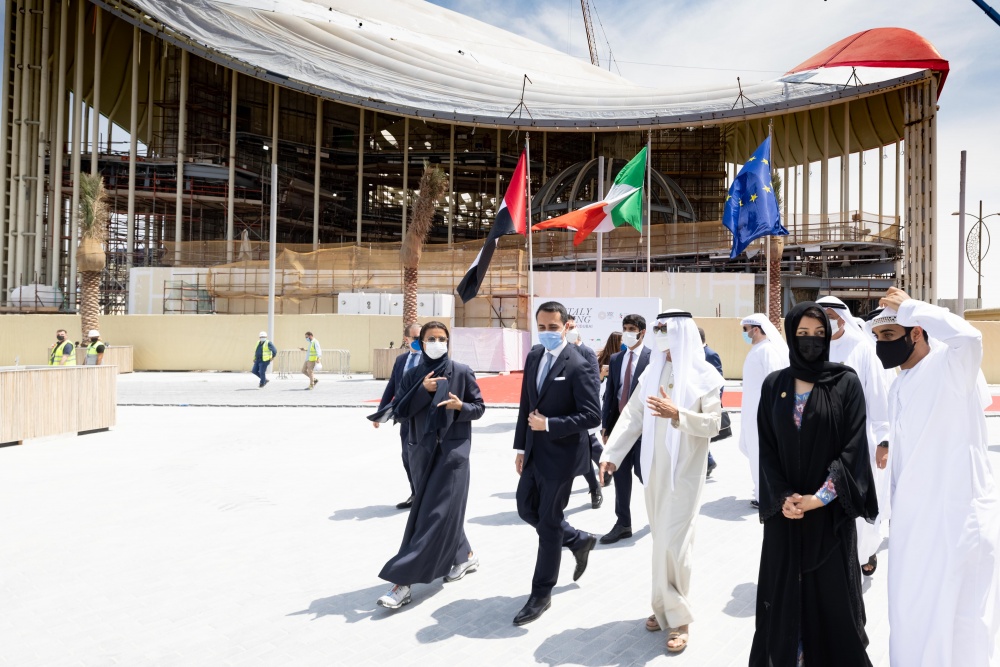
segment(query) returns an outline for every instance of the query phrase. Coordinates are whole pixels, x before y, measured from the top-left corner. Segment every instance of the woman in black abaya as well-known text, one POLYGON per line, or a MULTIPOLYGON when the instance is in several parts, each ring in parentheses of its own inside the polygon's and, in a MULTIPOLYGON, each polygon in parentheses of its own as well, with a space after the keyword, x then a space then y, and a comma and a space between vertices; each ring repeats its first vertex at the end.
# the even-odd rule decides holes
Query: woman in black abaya
POLYGON ((867 446, 865 402, 861 383, 851 368, 828 361, 831 336, 827 315, 813 302, 798 304, 784 319, 791 366, 766 377, 757 414, 760 443, 760 519, 764 526, 756 606, 756 629, 749 661, 750 667, 869 667, 860 564, 857 555, 856 517, 874 520, 878 511, 867 446))
MULTIPOLYGON (((420 330, 421 362, 404 375, 391 409, 394 419, 409 419, 410 438, 408 455, 415 492, 399 552, 385 564, 379 576, 395 585, 376 602, 385 608, 396 609, 410 602, 410 587, 417 583, 429 583, 442 575, 446 581, 456 581, 478 568, 479 561, 473 553, 464 530, 464 523, 470 478, 471 422, 481 417, 485 408, 473 371, 467 366, 448 359, 449 333, 446 324, 430 321, 420 330)), ((369 418, 377 420, 385 417, 384 411, 369 418)))

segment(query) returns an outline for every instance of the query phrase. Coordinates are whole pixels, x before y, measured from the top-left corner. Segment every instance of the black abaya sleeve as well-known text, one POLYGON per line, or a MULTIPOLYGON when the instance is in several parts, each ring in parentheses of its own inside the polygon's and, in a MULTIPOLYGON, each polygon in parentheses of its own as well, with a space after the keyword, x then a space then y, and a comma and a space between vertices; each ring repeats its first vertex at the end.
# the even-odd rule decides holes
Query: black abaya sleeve
POLYGON ((761 524, 780 512, 786 498, 796 492, 788 482, 784 472, 780 450, 774 426, 775 387, 781 377, 781 370, 768 376, 763 384, 757 415, 759 446, 759 515, 761 524))
POLYGON ((878 513, 878 508, 873 475, 871 468, 866 426, 867 420, 865 399, 860 381, 854 373, 846 373, 840 377, 835 391, 840 395, 843 412, 842 418, 844 446, 839 457, 833 460, 829 468, 837 494, 837 500, 849 518, 863 517, 869 523, 873 522, 878 513))
POLYGON ((463 406, 454 420, 460 422, 477 420, 484 414, 485 406, 480 390, 476 381, 474 372, 470 368, 466 368, 465 375, 465 390, 461 398, 463 406))

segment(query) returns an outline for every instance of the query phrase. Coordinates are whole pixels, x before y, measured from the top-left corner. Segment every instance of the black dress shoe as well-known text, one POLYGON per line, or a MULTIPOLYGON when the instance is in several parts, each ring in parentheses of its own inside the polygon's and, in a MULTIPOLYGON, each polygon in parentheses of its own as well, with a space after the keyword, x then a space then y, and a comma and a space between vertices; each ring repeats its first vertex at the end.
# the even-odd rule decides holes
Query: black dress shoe
POLYGON ((610 532, 603 536, 599 540, 601 544, 612 544, 622 539, 632 537, 632 531, 630 527, 622 526, 616 524, 610 532))
POLYGON ((551 605, 551 596, 530 596, 522 609, 518 612, 513 621, 514 625, 520 626, 531 622, 539 618, 551 605))
POLYGON ((592 507, 594 509, 599 509, 603 502, 603 496, 601 492, 600 488, 591 491, 592 507))
POLYGON ((594 535, 588 535, 583 546, 573 552, 576 561, 576 565, 573 576, 573 581, 577 581, 585 571, 587 567, 590 551, 593 550, 597 543, 597 537, 594 535))
POLYGON ((714 461, 710 461, 708 464, 707 468, 706 479, 707 479, 712 476, 711 475, 714 470, 717 466, 717 463, 714 461))
POLYGON ((607 487, 611 485, 613 481, 613 477, 611 473, 605 471, 603 481, 603 487, 607 487))
POLYGON ((395 508, 402 510, 411 508, 413 503, 414 498, 412 494, 406 500, 397 504, 395 508))

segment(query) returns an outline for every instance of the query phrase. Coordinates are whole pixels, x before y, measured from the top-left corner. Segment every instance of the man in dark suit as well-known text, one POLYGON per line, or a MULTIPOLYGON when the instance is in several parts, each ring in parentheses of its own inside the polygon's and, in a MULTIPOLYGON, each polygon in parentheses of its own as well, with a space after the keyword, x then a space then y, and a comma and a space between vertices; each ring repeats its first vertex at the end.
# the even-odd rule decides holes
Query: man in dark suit
POLYGON ((599 378, 589 359, 565 339, 567 312, 564 306, 556 302, 546 302, 535 312, 540 344, 533 347, 526 359, 514 442, 516 470, 520 476, 516 494, 518 515, 537 530, 539 541, 531 593, 525 605, 514 618, 514 625, 523 625, 540 617, 551 605, 551 592, 557 580, 562 548, 567 547, 573 552, 576 562, 573 580, 578 580, 587 567, 589 554, 597 542, 596 536, 574 529, 564 518, 564 511, 569 499, 574 478, 584 473, 590 466, 588 430, 600 425, 599 378))
MULTIPOLYGON (((623 318, 623 344, 628 348, 611 356, 602 407, 602 437, 606 443, 622 411, 638 384, 638 379, 649 363, 651 350, 643 345, 646 323, 643 315, 631 314, 623 318)), ((639 457, 641 437, 623 460, 621 465, 614 471, 616 523, 610 532, 600 538, 601 544, 610 544, 632 536, 630 504, 633 471, 641 479, 639 457)))
MULTIPOLYGON (((597 474, 599 469, 600 458, 603 453, 603 447, 594 434, 590 432, 589 436, 590 444, 590 453, 594 466, 590 468, 583 474, 591 495, 592 509, 599 509, 603 503, 602 485, 598 480, 597 474)), ((569 314, 566 325, 566 339, 569 344, 574 345, 589 360, 598 376, 598 382, 600 382, 600 372, 596 352, 591 348, 582 342, 582 337, 576 326, 575 317, 569 314)), ((604 481, 605 486, 610 480, 610 474, 604 481)))
MULTIPOLYGON (((403 376, 409 369, 419 365, 421 356, 419 350, 419 338, 420 324, 413 324, 404 329, 403 346, 410 352, 406 354, 400 354, 395 360, 388 383, 377 409, 382 410, 391 402, 395 395, 403 376)), ((400 433, 403 465, 410 487, 410 495, 406 500, 397 504, 396 509, 408 509, 412 506, 414 491, 413 483, 410 470, 408 454, 408 420, 400 421, 400 433)), ((371 422, 375 428, 379 428, 379 422, 371 422)))
MULTIPOLYGON (((724 376, 721 358, 718 353, 711 349, 706 343, 706 337, 704 329, 700 327, 698 329, 703 346, 706 360, 708 362, 718 370, 719 374, 724 376)), ((717 464, 709 449, 706 478, 710 477, 717 464)), ((719 391, 721 396, 724 389, 719 391)))

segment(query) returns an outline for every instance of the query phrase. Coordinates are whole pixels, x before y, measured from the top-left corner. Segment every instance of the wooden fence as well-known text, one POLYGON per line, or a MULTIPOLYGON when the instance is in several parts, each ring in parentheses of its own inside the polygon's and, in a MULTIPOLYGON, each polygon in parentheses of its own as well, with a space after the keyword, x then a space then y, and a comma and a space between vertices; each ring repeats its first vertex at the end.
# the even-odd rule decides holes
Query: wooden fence
MULTIPOLYGON (((133 373, 133 346, 106 346, 104 355, 102 361, 102 366, 116 366, 118 374, 133 373)), ((77 365, 85 365, 87 349, 84 345, 76 347, 77 359, 77 365)))
POLYGON ((116 424, 117 372, 114 366, 70 366, 62 367, 29 366, 0 368, 0 444, 19 443, 27 439, 67 433, 80 433, 108 429, 116 424))

